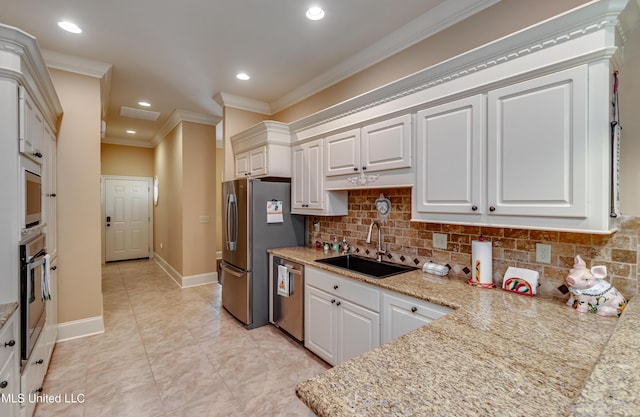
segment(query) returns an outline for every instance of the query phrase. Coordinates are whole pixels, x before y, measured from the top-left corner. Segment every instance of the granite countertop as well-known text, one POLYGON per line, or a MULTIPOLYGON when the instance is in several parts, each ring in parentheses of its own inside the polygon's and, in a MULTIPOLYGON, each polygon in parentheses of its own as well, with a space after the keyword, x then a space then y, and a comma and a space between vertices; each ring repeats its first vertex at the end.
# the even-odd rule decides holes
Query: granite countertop
POLYGON ((13 302, 15 303, 12 303, 0 304, 0 331, 4 326, 5 324, 11 316, 14 311, 18 308, 18 303, 13 302))
POLYGON ((620 318, 581 314, 557 300, 518 295, 495 289, 482 289, 469 286, 463 276, 436 277, 419 270, 378 280, 315 262, 320 257, 337 256, 311 247, 272 249, 270 253, 374 285, 456 309, 455 311, 431 323, 297 385, 295 394, 319 417, 390 416, 620 416, 640 414, 640 331, 637 327, 640 311, 637 300, 633 298, 620 318))

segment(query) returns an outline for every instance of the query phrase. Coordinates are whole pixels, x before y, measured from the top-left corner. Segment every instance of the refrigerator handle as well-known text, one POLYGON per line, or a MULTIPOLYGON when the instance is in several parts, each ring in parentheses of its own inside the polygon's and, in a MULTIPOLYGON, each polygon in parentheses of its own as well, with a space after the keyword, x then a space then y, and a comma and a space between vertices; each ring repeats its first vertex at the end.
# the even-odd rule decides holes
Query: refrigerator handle
POLYGON ((226 230, 226 240, 227 248, 231 251, 235 251, 237 247, 238 227, 238 220, 237 215, 238 213, 237 202, 235 194, 227 194, 227 210, 226 217, 227 221, 226 230))

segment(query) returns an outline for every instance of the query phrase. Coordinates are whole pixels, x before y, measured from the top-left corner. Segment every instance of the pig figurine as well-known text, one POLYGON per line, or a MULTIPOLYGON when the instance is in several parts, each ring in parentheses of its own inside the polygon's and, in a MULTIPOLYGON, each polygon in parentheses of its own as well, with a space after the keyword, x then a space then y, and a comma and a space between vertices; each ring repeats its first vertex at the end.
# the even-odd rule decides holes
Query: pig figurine
POLYGON ((589 271, 583 259, 579 255, 575 257, 574 266, 564 280, 568 286, 571 296, 566 304, 576 308, 578 312, 586 312, 595 313, 601 316, 620 316, 626 305, 626 299, 610 283, 604 280, 607 274, 606 266, 594 266, 589 271))

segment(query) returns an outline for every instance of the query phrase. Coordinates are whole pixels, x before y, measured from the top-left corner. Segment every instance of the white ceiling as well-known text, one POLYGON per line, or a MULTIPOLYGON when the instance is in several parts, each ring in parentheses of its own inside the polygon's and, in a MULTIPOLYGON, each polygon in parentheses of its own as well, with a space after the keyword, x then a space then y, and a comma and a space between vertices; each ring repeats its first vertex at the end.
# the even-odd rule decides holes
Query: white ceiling
POLYGON ((175 110, 213 119, 222 113, 214 97, 220 93, 227 97, 254 100, 267 115, 281 110, 495 3, 500 0, 181 0, 1 0, 0 23, 17 27, 36 37, 48 63, 61 67, 76 68, 83 66, 103 71, 111 68, 106 112, 106 141, 149 144, 175 110), (146 100, 153 104, 148 110, 160 112, 156 122, 119 116, 121 106, 136 108, 139 100, 146 100), (305 10, 314 3, 327 12, 324 20, 312 21, 305 18, 305 10), (71 20, 83 29, 83 34, 75 35, 60 30, 56 24, 61 20, 71 20), (252 79, 243 82, 236 79, 235 74, 241 71, 249 73, 252 79), (126 133, 127 128, 137 130, 135 137, 126 133))

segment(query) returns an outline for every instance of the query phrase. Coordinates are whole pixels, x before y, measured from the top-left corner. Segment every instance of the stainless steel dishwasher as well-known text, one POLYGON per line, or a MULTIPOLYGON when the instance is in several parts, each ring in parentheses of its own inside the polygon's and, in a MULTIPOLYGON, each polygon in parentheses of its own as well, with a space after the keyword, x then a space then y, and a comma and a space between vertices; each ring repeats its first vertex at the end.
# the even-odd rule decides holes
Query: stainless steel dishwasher
POLYGON ((303 341, 304 335, 304 266, 286 259, 274 256, 273 261, 272 282, 271 291, 272 319, 275 326, 280 328, 299 341, 303 341), (284 279, 288 280, 288 296, 284 295, 278 291, 278 283, 279 265, 287 269, 285 273, 283 268, 284 279))

